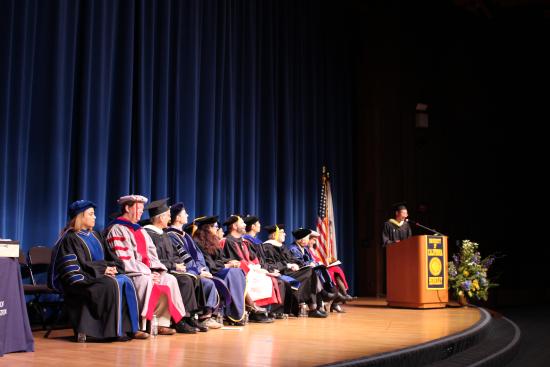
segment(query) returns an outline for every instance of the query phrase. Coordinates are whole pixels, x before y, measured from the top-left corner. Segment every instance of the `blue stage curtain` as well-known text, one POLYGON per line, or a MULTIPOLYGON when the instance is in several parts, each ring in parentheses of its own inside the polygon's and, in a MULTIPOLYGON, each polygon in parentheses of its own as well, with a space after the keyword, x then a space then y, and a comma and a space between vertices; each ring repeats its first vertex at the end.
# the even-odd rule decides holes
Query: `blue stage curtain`
POLYGON ((301 226, 314 228, 318 208, 321 167, 326 164, 331 172, 339 251, 349 277, 353 278, 354 229, 353 225, 352 148, 353 62, 346 30, 335 20, 330 2, 285 0, 239 1, 46 1, 4 0, 0 2, 0 142, 0 236, 21 240, 25 250, 38 244, 51 246, 67 220, 67 204, 77 199, 88 199, 98 203, 97 226, 100 230, 108 220, 108 214, 116 210, 116 199, 123 194, 140 193, 154 200, 165 197, 184 202, 191 217, 218 213, 222 219, 233 213, 260 215, 262 224, 285 223, 289 229, 301 226))

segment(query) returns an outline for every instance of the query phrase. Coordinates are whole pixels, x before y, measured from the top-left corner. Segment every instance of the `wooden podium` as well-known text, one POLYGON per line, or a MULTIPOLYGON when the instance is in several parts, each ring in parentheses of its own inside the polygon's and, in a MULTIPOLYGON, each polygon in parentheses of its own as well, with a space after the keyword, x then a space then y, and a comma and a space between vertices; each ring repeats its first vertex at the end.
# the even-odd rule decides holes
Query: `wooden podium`
POLYGON ((438 308, 445 307, 448 300, 448 280, 447 237, 443 236, 422 235, 411 237, 387 247, 387 301, 389 306, 394 307, 419 308, 438 308))

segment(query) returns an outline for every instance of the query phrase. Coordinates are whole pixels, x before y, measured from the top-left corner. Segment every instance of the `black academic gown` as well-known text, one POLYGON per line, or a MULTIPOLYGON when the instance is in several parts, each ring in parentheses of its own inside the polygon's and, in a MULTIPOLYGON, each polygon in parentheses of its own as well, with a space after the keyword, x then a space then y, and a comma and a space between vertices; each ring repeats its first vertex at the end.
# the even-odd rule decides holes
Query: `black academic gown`
POLYGON ((160 233, 145 225, 145 229, 153 241, 157 250, 158 257, 162 264, 165 265, 169 272, 176 277, 184 305, 187 313, 191 314, 198 313, 199 310, 202 310, 205 304, 204 295, 201 282, 199 277, 187 273, 183 273, 176 271, 176 263, 184 264, 184 260, 179 254, 168 234, 164 232, 160 233))
MULTIPOLYGON (((240 256, 240 252, 244 251, 243 247, 245 247, 249 254, 249 260, 253 261, 257 260, 261 267, 269 271, 264 260, 260 255, 261 246, 255 245, 244 238, 236 238, 230 235, 225 237, 225 245, 222 251, 223 256, 227 259, 241 261, 245 259, 240 256)), ((292 305, 287 302, 287 297, 292 295, 292 290, 290 286, 279 278, 276 279, 281 302, 280 305, 273 305, 272 311, 277 312, 281 311, 289 314, 292 305)))
POLYGON ((322 283, 324 288, 329 292, 337 293, 337 289, 331 278, 325 265, 316 263, 308 248, 302 249, 295 241, 289 245, 285 246, 290 254, 293 258, 295 262, 301 266, 304 266, 309 264, 313 264, 317 265, 314 268, 315 272, 322 283))
POLYGON ((412 236, 412 231, 410 226, 408 222, 404 222, 400 227, 392 221, 388 220, 384 224, 382 235, 382 242, 383 246, 389 245, 399 240, 400 241, 404 240, 412 236))
POLYGON ((287 275, 299 281, 300 285, 295 295, 299 303, 305 302, 308 303, 313 301, 317 291, 317 276, 311 267, 306 266, 301 268, 297 271, 292 271, 286 265, 293 262, 299 266, 304 266, 303 262, 295 259, 285 247, 284 245, 279 247, 273 245, 266 241, 262 246, 263 253, 265 257, 265 262, 269 271, 272 271, 276 269, 282 274, 287 275))
MULTIPOLYGON (((63 292, 66 309, 75 333, 79 332, 97 338, 111 338, 123 335, 127 333, 135 332, 136 320, 133 328, 129 313, 130 306, 135 319, 138 314, 135 290, 133 290, 134 299, 126 300, 126 296, 121 293, 116 279, 105 275, 106 268, 116 266, 118 273, 124 275, 124 267, 122 262, 104 241, 101 235, 95 231, 91 234, 96 237, 103 249, 104 259, 93 261, 90 251, 85 243, 74 231, 68 230, 58 241, 52 250, 52 259, 48 275, 48 282, 50 286, 63 292)), ((129 278, 125 277, 132 288, 133 286, 129 278)))
MULTIPOLYGON (((279 293, 281 298, 281 305, 273 305, 271 311, 276 313, 277 312, 282 312, 288 314, 293 313, 297 314, 299 310, 298 307, 298 303, 296 297, 294 297, 291 285, 281 279, 277 277, 277 285, 279 289, 279 293)), ((246 243, 251 252, 253 251, 261 266, 263 268, 270 271, 266 258, 264 247, 261 243, 257 245, 252 243, 247 239, 243 237, 243 242, 246 243)))
POLYGON ((245 259, 243 259, 238 252, 243 250, 242 247, 245 247, 249 254, 249 260, 253 261, 257 259, 261 266, 261 262, 257 255, 256 250, 252 244, 242 238, 236 238, 229 235, 225 237, 225 245, 222 251, 222 255, 227 259, 240 261, 245 259))
POLYGON ((268 257, 266 252, 265 247, 262 243, 258 244, 253 244, 252 246, 254 249, 255 253, 259 260, 262 267, 266 269, 271 272, 274 268, 270 265, 268 261, 268 257))
POLYGON ((226 258, 223 254, 221 249, 217 248, 213 254, 208 253, 199 243, 199 247, 201 247, 202 252, 204 256, 205 261, 210 273, 214 275, 221 271, 225 269, 225 264, 231 259, 226 258))
POLYGON ((224 296, 225 290, 221 288, 216 284, 218 291, 226 301, 225 314, 231 321, 239 321, 243 320, 245 313, 245 301, 246 277, 241 268, 226 268, 225 264, 230 261, 224 256, 220 248, 216 248, 213 254, 208 253, 203 245, 198 240, 196 243, 200 248, 209 272, 224 283, 224 287, 229 291, 230 295, 224 296))

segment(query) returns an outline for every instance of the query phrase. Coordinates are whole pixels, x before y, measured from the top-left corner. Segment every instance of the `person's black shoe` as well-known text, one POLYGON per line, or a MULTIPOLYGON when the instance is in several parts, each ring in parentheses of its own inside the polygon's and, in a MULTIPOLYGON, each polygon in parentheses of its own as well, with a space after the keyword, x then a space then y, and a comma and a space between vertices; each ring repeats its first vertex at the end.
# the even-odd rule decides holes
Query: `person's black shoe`
POLYGON ((337 296, 336 297, 333 301, 337 303, 344 303, 349 302, 357 298, 349 295, 346 293, 338 292, 337 296))
POLYGON ((274 318, 277 319, 284 319, 285 317, 284 313, 275 313, 274 318))
POLYGON ((250 311, 251 312, 267 312, 267 309, 263 307, 258 306, 255 304, 251 305, 246 305, 246 309, 250 311))
POLYGON ((325 291, 327 290, 322 290, 320 293, 321 296, 323 301, 326 302, 330 301, 336 298, 337 296, 337 294, 336 293, 332 293, 325 291))
POLYGON ((345 295, 339 292, 338 292, 336 296, 333 300, 333 303, 339 303, 337 304, 345 303, 347 299, 345 295))
POLYGON ((191 334, 196 334, 197 330, 196 328, 190 325, 184 321, 182 320, 175 325, 175 328, 178 333, 191 334))
POLYGON ((322 311, 318 309, 314 309, 316 310, 310 310, 308 313, 308 317, 317 318, 326 318, 327 316, 327 314, 322 311))
POLYGON ((340 304, 335 304, 333 303, 330 308, 330 312, 345 313, 347 312, 342 308, 340 304))
POLYGON ((358 297, 354 297, 346 293, 345 295, 344 293, 344 298, 346 302, 349 302, 354 300, 358 297))
POLYGON ((268 317, 266 313, 256 312, 251 312, 249 315, 249 319, 248 317, 249 322, 264 323, 270 323, 274 322, 274 319, 269 317, 268 317))
POLYGON ((197 322, 197 320, 193 318, 192 318, 188 320, 188 324, 196 329, 196 331, 202 332, 206 332, 208 331, 208 327, 203 324, 204 323, 197 322))
POLYGON ((229 319, 225 322, 229 325, 232 326, 245 326, 245 324, 244 320, 240 321, 233 321, 229 319))

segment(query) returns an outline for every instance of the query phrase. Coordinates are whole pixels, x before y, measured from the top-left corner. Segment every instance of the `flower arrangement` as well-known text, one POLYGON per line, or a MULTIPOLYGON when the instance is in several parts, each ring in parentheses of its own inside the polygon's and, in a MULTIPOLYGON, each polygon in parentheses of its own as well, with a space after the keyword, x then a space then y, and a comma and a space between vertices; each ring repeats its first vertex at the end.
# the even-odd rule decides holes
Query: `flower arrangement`
POLYGON ((478 250, 478 244, 469 240, 463 240, 461 245, 459 254, 454 254, 452 257, 453 261, 448 263, 449 285, 450 289, 454 290, 455 294, 459 297, 473 298, 487 301, 489 288, 499 285, 490 281, 487 275, 488 270, 495 260, 495 255, 490 255, 482 259, 478 250))

